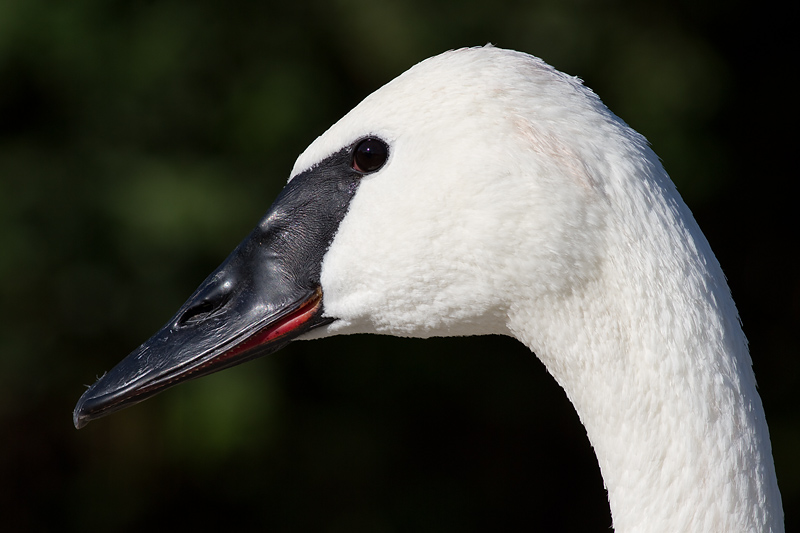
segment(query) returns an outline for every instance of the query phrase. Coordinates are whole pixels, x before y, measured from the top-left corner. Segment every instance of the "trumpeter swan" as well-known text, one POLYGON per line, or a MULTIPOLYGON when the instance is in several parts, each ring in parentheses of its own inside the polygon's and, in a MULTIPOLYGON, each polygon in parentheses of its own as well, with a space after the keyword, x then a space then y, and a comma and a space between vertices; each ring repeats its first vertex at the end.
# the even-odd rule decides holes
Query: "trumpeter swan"
POLYGON ((274 351, 293 339, 366 332, 418 337, 495 334, 514 336, 535 352, 568 395, 585 426, 602 471, 617 532, 629 531, 783 531, 783 515, 763 409, 757 391, 744 335, 722 271, 697 224, 646 141, 614 115, 581 82, 528 55, 491 47, 456 50, 423 61, 367 98, 309 146, 296 161, 289 183, 256 228, 160 331, 85 392, 73 413, 76 426, 146 398, 172 385, 274 351))

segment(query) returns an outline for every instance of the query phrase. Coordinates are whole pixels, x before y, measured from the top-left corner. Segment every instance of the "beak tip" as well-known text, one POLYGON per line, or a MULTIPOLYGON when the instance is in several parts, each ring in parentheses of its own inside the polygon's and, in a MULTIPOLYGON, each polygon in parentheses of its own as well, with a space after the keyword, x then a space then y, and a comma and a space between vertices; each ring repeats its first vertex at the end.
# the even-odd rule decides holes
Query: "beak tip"
POLYGON ((73 411, 73 423, 76 429, 80 429, 86 426, 89 422, 97 417, 96 411, 97 401, 97 395, 93 392, 96 388, 97 383, 88 388, 79 399, 73 411))
POLYGON ((89 423, 87 418, 81 411, 81 402, 76 407, 73 413, 73 423, 76 429, 80 429, 89 423))
POLYGON ((76 429, 80 429, 88 424, 90 418, 84 409, 86 401, 85 402, 86 393, 84 393, 78 402, 73 412, 73 423, 76 429))

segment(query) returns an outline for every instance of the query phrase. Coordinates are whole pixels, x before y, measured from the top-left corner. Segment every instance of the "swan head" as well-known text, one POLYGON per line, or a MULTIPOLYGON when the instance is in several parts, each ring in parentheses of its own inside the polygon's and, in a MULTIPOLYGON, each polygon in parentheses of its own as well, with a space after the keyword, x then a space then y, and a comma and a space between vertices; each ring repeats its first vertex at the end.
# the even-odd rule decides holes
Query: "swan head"
POLYGON ((721 269, 696 223, 645 140, 610 112, 581 82, 521 53, 486 47, 452 51, 422 62, 371 95, 316 140, 299 156, 286 186, 256 228, 203 283, 165 327, 89 388, 80 399, 73 415, 77 427, 185 381, 276 351, 292 340, 358 332, 420 337, 486 334, 512 334, 534 351, 566 392, 585 425, 602 470, 617 531, 639 531, 655 520, 663 531, 781 531, 782 512, 770 454, 769 437, 743 333, 721 269))
POLYGON ((286 188, 253 231, 197 290, 167 325, 86 391, 73 412, 76 426, 144 399, 172 385, 275 351, 293 339, 353 333, 376 333, 419 337, 488 334, 517 334, 512 318, 523 303, 526 309, 580 292, 602 273, 614 175, 626 175, 624 166, 652 164, 653 157, 642 138, 623 125, 581 81, 559 72, 530 55, 489 47, 454 50, 422 62, 374 93, 313 142, 297 160, 286 188))

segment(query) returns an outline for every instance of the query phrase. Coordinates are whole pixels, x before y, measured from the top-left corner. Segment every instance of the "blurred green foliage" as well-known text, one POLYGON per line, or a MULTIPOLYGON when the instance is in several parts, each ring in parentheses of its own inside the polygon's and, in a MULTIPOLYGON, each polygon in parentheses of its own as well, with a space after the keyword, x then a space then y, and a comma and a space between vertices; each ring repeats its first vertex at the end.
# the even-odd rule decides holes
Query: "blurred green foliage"
POLYGON ((248 232, 283 185, 297 153, 361 98, 423 58, 454 47, 491 43, 536 54, 562 70, 583 78, 618 115, 648 137, 706 232, 729 277, 743 316, 772 432, 776 463, 790 530, 800 503, 800 416, 796 327, 800 305, 796 216, 788 192, 791 179, 788 109, 769 74, 789 66, 781 28, 790 20, 769 4, 748 7, 728 2, 537 1, 312 1, 291 3, 187 1, 3 0, 0 6, 0 416, 4 432, 0 447, 0 510, 4 530, 165 529, 172 526, 297 531, 469 531, 526 529, 597 530, 610 525, 603 487, 588 441, 569 403, 538 362, 519 343, 500 338, 415 340, 357 337, 294 344, 279 354, 188 384, 76 432, 69 414, 83 387, 153 333, 248 232))

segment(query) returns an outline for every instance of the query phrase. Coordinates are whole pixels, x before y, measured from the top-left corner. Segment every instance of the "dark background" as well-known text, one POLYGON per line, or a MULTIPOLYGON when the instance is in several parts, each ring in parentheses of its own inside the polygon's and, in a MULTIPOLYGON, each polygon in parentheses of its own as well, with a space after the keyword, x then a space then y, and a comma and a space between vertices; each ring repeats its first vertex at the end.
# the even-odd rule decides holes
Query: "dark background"
POLYGON ((324 532, 607 530, 611 523, 601 477, 583 428, 564 395, 534 356, 513 339, 495 337, 418 341, 365 336, 297 343, 272 356, 179 387, 76 432, 70 412, 85 386, 156 331, 267 210, 303 148, 366 95, 425 57, 456 47, 493 43, 538 55, 561 70, 582 77, 620 117, 648 137, 693 211, 723 266, 741 313, 768 419, 789 532, 800 530, 800 430, 798 332, 800 289, 796 195, 796 49, 788 3, 569 1, 447 1, 161 2, 2 0, 0 4, 0 521, 4 531, 159 530, 177 526, 324 532))

